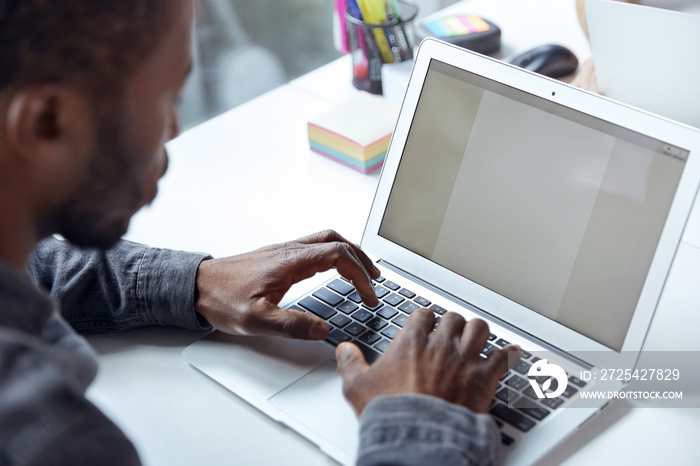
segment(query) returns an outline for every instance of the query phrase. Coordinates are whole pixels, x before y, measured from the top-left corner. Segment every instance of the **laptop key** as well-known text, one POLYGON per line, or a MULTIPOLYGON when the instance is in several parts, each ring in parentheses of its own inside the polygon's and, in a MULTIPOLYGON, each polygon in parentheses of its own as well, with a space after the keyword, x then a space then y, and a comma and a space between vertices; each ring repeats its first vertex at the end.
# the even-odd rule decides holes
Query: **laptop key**
POLYGON ((509 344, 509 342, 501 338, 499 338, 496 342, 495 344, 501 347, 503 347, 509 344))
POLYGON ((393 291, 396 291, 400 289, 401 287, 397 284, 391 281, 388 281, 388 280, 382 284, 393 291))
POLYGON ((550 414, 550 411, 544 408, 528 398, 522 397, 513 404, 519 410, 529 415, 538 420, 542 420, 543 419, 550 414))
POLYGON ((380 342, 375 344, 374 348, 383 353, 388 347, 389 346, 391 342, 390 341, 386 339, 382 339, 380 342))
POLYGON ((511 378, 506 381, 506 384, 516 390, 520 390, 524 387, 528 385, 528 381, 514 374, 511 378))
POLYGON ((336 309, 346 314, 350 314, 359 308, 359 307, 350 301, 345 301, 345 302, 338 306, 336 309))
POLYGON ((378 331, 385 327, 388 323, 388 322, 378 317, 375 317, 369 321, 366 325, 376 331, 378 331))
POLYGON ((428 307, 431 305, 431 301, 419 296, 414 299, 414 302, 418 304, 419 306, 427 308, 428 307))
POLYGON ((587 384, 587 383, 574 376, 570 376, 568 380, 570 384, 571 383, 580 388, 584 388, 587 384))
POLYGON ((535 426, 536 422, 516 410, 512 409, 501 403, 496 404, 489 412, 496 417, 512 425, 522 431, 527 432, 535 426))
POLYGON ((409 299, 413 299, 416 295, 416 294, 409 290, 405 288, 402 288, 399 292, 401 295, 409 299))
POLYGON ((384 328, 381 332, 381 334, 389 338, 389 339, 393 339, 400 330, 401 329, 397 327, 392 325, 387 326, 389 327, 384 328))
POLYGON ((520 359, 512 368, 513 370, 521 374, 526 374, 529 370, 531 366, 531 365, 521 360, 520 359))
POLYGON ((376 285, 374 288, 376 294, 378 299, 382 299, 385 296, 391 292, 386 288, 380 285, 376 285))
POLYGON ((489 337, 488 336, 488 341, 492 341, 496 340, 497 336, 496 335, 491 333, 489 337))
POLYGON ((339 279, 336 279, 326 285, 330 289, 344 296, 346 296, 350 293, 355 290, 353 286, 339 279))
POLYGON ((363 304, 363 308, 364 307, 372 311, 376 311, 380 309, 384 306, 384 304, 380 302, 379 304, 373 307, 368 306, 367 304, 363 304))
POLYGON ((407 315, 403 314, 399 314, 397 317, 392 320, 392 324, 393 323, 400 327, 403 327, 406 321, 407 317, 407 315))
POLYGON ((368 364, 372 364, 382 355, 380 353, 362 343, 358 342, 353 343, 360 349, 364 356, 368 364))
POLYGON ((487 356, 496 348, 495 346, 488 343, 486 343, 481 353, 487 356))
POLYGON ((398 314, 398 311, 391 307, 385 306, 377 312, 377 315, 382 317, 383 318, 388 320, 398 314))
POLYGON ((392 306, 396 306, 402 303, 405 299, 397 294, 393 293, 391 293, 391 294, 387 296, 382 300, 392 306))
POLYGON ((345 300, 342 297, 326 288, 321 288, 313 293, 313 296, 333 307, 337 306, 339 304, 345 300))
POLYGON ((356 337, 363 333, 368 329, 356 322, 354 322, 344 328, 344 331, 349 334, 355 337, 356 337))
POLYGON ((578 393, 578 390, 570 385, 567 385, 567 387, 561 395, 567 398, 570 398, 577 393, 578 393))
POLYGON ((357 291, 355 291, 349 295, 348 298, 350 300, 358 304, 362 302, 362 298, 361 297, 357 291))
POLYGON ((298 304, 309 311, 324 319, 328 319, 337 313, 336 311, 326 305, 315 299, 307 296, 307 297, 301 300, 298 304))
POLYGON ((358 340, 371 346, 372 345, 380 340, 382 338, 378 334, 372 331, 367 331, 366 333, 362 334, 363 335, 358 338, 358 340))
POLYGON ((557 408, 562 404, 564 403, 564 400, 563 400, 559 398, 546 398, 541 400, 540 399, 540 403, 544 405, 553 410, 557 408))
POLYGON ((539 400, 536 393, 535 392, 531 385, 526 388, 527 389, 522 390, 523 395, 524 395, 534 400, 539 400))
POLYGON ((366 322, 368 320, 373 317, 373 314, 368 311, 364 309, 360 309, 352 315, 353 318, 362 323, 366 322))
POLYGON ((430 306, 429 309, 436 313, 440 315, 444 315, 447 311, 447 310, 436 304, 434 304, 430 306))
POLYGON ((350 323, 351 323, 351 319, 348 317, 342 314, 337 314, 337 315, 332 318, 331 318, 329 322, 339 328, 341 328, 345 326, 350 323))
POLYGON ((397 308, 407 314, 410 314, 411 312, 419 307, 418 305, 410 301, 406 301, 397 308))
POLYGON ((499 391, 495 394, 496 398, 497 398, 505 403, 513 403, 519 396, 517 392, 508 388, 509 387, 504 387, 499 391))
POLYGON ((382 276, 378 277, 380 278, 375 279, 375 282, 379 283, 383 283, 386 279, 382 276))
POLYGON ((505 446, 509 446, 513 445, 514 442, 515 444, 515 439, 502 432, 501 433, 501 441, 505 446))
POLYGON ((335 330, 331 331, 326 341, 327 341, 336 346, 341 343, 351 341, 352 337, 349 336, 343 332, 339 330, 335 329, 335 330))
POLYGON ((527 351, 523 351, 522 354, 522 359, 525 360, 529 359, 532 355, 531 353, 527 351))

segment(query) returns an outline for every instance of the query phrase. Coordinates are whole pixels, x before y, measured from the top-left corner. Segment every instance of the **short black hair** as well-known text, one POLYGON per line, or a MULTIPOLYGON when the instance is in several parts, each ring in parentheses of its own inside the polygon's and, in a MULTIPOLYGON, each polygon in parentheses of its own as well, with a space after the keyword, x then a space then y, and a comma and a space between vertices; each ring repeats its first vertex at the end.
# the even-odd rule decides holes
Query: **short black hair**
POLYGON ((120 95, 128 78, 158 46, 170 23, 170 0, 0 0, 0 92, 13 88, 45 83, 67 84, 106 98, 105 94, 120 95))

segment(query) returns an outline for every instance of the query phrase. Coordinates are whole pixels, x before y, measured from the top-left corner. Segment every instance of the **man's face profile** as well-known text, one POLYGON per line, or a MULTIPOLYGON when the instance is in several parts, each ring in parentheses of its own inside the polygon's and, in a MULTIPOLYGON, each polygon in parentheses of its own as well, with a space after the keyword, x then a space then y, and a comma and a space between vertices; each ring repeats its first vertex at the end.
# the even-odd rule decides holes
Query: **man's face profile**
POLYGON ((157 192, 157 182, 165 172, 168 162, 164 144, 178 134, 179 130, 175 104, 179 97, 192 64, 191 44, 192 40, 193 6, 191 0, 176 0, 170 5, 172 19, 156 50, 141 64, 127 81, 123 95, 116 105, 106 109, 96 101, 95 133, 89 156, 89 161, 82 180, 69 200, 59 208, 57 219, 58 231, 68 240, 81 246, 94 246, 106 248, 114 244, 127 230, 131 217, 142 207, 153 201, 157 192))
POLYGON ((96 2, 92 0, 62 0, 58 2, 25 0, 17 3, 0 3, 0 116, 0 203, 3 207, 3 227, 0 232, 7 241, 1 252, 6 259, 19 267, 35 242, 56 232, 80 246, 106 248, 115 244, 127 230, 131 217, 156 196, 158 179, 166 172, 168 160, 164 145, 179 133, 175 104, 179 98, 192 65, 193 0, 122 0, 118 2, 96 2))

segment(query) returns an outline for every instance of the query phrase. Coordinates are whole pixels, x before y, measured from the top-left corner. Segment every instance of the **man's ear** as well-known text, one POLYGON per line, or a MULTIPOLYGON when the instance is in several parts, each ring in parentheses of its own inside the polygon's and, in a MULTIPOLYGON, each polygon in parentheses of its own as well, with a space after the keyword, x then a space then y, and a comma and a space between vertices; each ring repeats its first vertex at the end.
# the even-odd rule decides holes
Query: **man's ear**
POLYGON ((23 88, 13 93, 8 102, 4 129, 6 143, 10 152, 20 160, 35 166, 43 171, 52 171, 68 164, 72 166, 80 165, 92 145, 94 138, 94 127, 92 116, 92 110, 87 97, 67 87, 53 84, 45 84, 23 88))

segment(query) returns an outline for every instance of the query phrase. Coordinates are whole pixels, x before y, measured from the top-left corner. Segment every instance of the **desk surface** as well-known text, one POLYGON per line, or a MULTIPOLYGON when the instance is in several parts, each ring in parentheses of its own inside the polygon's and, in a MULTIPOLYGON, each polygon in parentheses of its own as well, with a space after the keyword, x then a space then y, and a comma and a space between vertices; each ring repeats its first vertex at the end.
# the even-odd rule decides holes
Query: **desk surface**
MULTIPOLYGON (((185 133, 170 144, 171 166, 160 186, 160 194, 153 206, 135 216, 128 238, 156 246, 209 252, 217 256, 235 254, 330 227, 359 242, 379 175, 362 175, 310 152, 306 134, 306 121, 356 92, 349 83, 350 63, 346 56, 185 133)), ((90 337, 100 356, 101 371, 88 396, 122 427, 138 447, 146 466, 257 464, 335 464, 298 434, 275 422, 189 366, 180 355, 183 349, 204 335, 172 329, 144 329, 113 335, 90 337)), ((688 447, 700 436, 700 410, 633 409, 624 403, 621 408, 608 410, 549 455, 542 464, 657 464, 668 460, 670 450, 675 463, 700 465, 700 450, 688 447)), ((557 42, 571 47, 582 60, 590 52, 577 24, 571 0, 474 0, 451 7, 454 11, 479 12, 503 27, 503 56, 545 42, 557 42)), ((700 216, 695 208, 648 339, 647 349, 700 350, 695 328, 700 327, 696 309, 700 300, 700 289, 697 285, 700 268, 700 216)))

